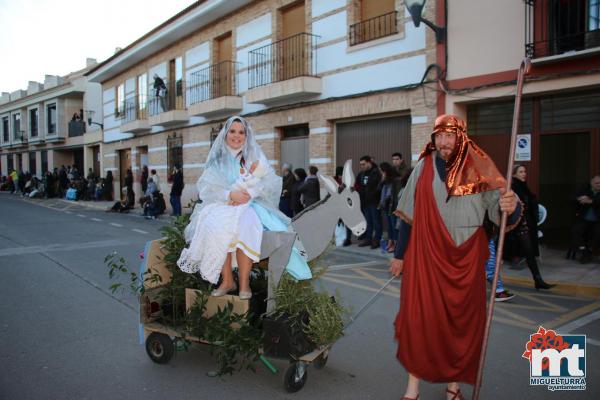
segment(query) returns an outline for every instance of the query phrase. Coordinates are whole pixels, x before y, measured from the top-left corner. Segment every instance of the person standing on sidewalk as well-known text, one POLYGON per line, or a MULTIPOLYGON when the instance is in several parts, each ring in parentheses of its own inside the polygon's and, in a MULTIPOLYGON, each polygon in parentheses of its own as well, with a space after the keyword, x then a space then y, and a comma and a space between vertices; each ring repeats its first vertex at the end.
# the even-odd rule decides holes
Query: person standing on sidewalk
POLYGON ((468 138, 464 121, 453 115, 442 115, 436 119, 432 135, 411 175, 397 207, 402 220, 394 257, 390 263, 390 270, 394 276, 403 275, 400 299, 400 309, 395 321, 395 331, 398 344, 397 357, 409 374, 404 400, 418 398, 420 380, 447 384, 446 399, 463 399, 458 382, 475 384, 484 332, 486 315, 486 293, 484 264, 489 257, 488 240, 483 227, 485 213, 496 224, 500 223, 501 212, 507 212, 512 225, 519 220, 520 212, 517 208, 518 199, 514 193, 505 189, 506 183, 491 159, 468 138))
POLYGON ((369 155, 362 156, 359 163, 361 171, 357 177, 356 183, 361 202, 361 209, 366 220, 367 226, 363 241, 359 243, 359 247, 364 247, 369 246, 373 249, 378 248, 382 235, 382 227, 381 214, 379 208, 381 173, 369 155))
POLYGON ((147 165, 144 165, 142 169, 142 173, 141 176, 140 181, 142 192, 142 194, 145 194, 148 184, 149 173, 147 165))
POLYGON ((536 258, 539 254, 537 222, 538 220, 538 204, 535 195, 531 192, 527 186, 526 181, 527 174, 525 166, 517 164, 513 169, 512 189, 517 195, 521 201, 524 207, 524 212, 517 226, 507 234, 504 249, 504 259, 510 260, 512 256, 521 256, 525 257, 527 265, 531 272, 536 290, 543 289, 550 289, 556 285, 546 283, 542 278, 536 258))
POLYGON ((170 203, 172 207, 172 216, 181 216, 181 197, 184 186, 184 181, 183 174, 178 164, 173 168, 172 185, 170 195, 170 203))

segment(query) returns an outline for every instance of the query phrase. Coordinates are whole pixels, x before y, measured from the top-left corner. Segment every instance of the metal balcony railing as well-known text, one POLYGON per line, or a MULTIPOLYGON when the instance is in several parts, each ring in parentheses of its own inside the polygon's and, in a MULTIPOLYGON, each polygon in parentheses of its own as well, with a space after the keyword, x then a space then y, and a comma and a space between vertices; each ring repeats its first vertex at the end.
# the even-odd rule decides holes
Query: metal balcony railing
POLYGON ((149 116, 154 116, 164 112, 176 110, 186 110, 185 93, 186 83, 182 80, 171 82, 165 82, 166 89, 157 89, 159 90, 152 89, 152 93, 147 100, 149 116))
POLYGON ((138 96, 129 98, 124 101, 123 108, 123 123, 127 123, 132 122, 138 120, 143 120, 147 119, 148 111, 148 105, 147 96, 138 95, 138 96))
POLYGON ((537 58, 557 55, 574 51, 579 51, 600 46, 600 0, 525 0, 525 54, 531 58, 537 58))
POLYGON ((84 121, 78 120, 71 120, 68 124, 68 137, 75 137, 82 136, 86 131, 86 125, 84 121))
POLYGON ((317 54, 316 43, 319 36, 306 33, 300 33, 293 36, 259 48, 249 52, 249 80, 248 84, 249 88, 257 87, 302 76, 317 76, 317 54))
POLYGON ((214 99, 225 96, 238 96, 238 71, 239 63, 232 61, 223 61, 215 64, 191 74, 190 83, 188 87, 188 97, 190 105, 204 101, 214 99))
POLYGON ((351 46, 391 35, 398 33, 397 12, 393 11, 352 25, 349 28, 349 41, 351 46))

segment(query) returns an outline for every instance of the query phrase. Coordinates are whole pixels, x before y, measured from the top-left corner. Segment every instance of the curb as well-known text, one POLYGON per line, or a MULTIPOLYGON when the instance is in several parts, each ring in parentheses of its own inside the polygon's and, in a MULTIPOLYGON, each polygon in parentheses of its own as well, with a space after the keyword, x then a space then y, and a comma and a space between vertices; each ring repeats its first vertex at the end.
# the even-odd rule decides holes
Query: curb
POLYGON ((63 199, 59 199, 55 199, 66 204, 73 205, 77 205, 88 208, 95 209, 103 211, 107 210, 107 207, 100 204, 97 204, 80 201, 75 201, 63 199))
MULTIPOLYGON (((600 287, 575 283, 567 282, 565 283, 556 283, 556 286, 549 290, 544 291, 544 293, 555 294, 562 294, 585 297, 589 298, 600 299, 600 287)), ((533 287, 533 282, 532 278, 527 278, 515 277, 504 274, 501 279, 506 283, 520 286, 533 287)))

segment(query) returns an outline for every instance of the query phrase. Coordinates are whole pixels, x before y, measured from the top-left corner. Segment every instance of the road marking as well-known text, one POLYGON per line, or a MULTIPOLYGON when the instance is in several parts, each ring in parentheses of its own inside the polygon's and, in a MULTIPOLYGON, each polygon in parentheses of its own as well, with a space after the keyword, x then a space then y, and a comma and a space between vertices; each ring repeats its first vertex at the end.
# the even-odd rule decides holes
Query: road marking
POLYGON ((571 333, 576 330, 583 326, 599 319, 600 319, 600 310, 584 316, 578 319, 572 321, 556 329, 558 331, 566 333, 571 333))
POLYGON ((132 231, 137 232, 143 234, 147 234, 149 233, 143 230, 137 229, 132 229, 132 231))
POLYGON ((86 216, 81 214, 77 214, 77 216, 82 218, 86 218, 86 216))
MULTIPOLYGON (((369 273, 364 271, 361 269, 355 269, 354 272, 360 275, 364 278, 377 284, 383 286, 386 282, 386 280, 378 278, 369 273)), ((398 295, 399 297, 400 291, 398 288, 394 287, 390 287, 386 289, 386 290, 398 295)))
POLYGON ((123 227, 123 225, 116 223, 110 223, 110 225, 117 227, 123 227))
POLYGON ((368 262, 364 262, 345 264, 341 264, 330 266, 328 267, 328 271, 338 271, 342 270, 349 269, 364 267, 380 265, 384 265, 386 261, 372 261, 368 262))
POLYGON ((74 214, 72 212, 68 211, 65 210, 64 212, 68 214, 74 214))
POLYGON ((565 324, 574 320, 579 317, 600 309, 600 302, 596 302, 589 304, 561 315, 557 318, 545 322, 540 325, 546 328, 555 330, 556 327, 565 324))
MULTIPOLYGON (((373 288, 365 285, 349 282, 334 278, 329 277, 326 275, 321 277, 321 279, 327 281, 335 283, 337 283, 356 288, 362 289, 366 291, 374 292, 378 292, 380 288, 373 288)), ((390 293, 390 292, 385 291, 381 294, 394 298, 398 299, 398 295, 390 293)))
POLYGON ((91 218, 91 220, 98 222, 102 222, 104 220, 97 218, 91 218))
POLYGON ((68 244, 60 243, 43 246, 26 246, 2 249, 0 249, 0 256, 8 256, 29 254, 44 253, 54 251, 78 251, 82 249, 100 248, 107 247, 126 246, 130 244, 136 244, 133 242, 128 242, 121 239, 112 239, 110 240, 100 241, 68 244))

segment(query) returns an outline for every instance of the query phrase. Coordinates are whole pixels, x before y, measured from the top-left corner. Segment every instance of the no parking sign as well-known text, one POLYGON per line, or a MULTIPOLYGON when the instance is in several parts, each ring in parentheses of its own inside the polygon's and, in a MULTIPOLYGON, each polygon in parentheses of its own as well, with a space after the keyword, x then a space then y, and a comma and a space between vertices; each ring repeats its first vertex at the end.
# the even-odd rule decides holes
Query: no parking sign
POLYGON ((515 154, 515 161, 531 161, 531 134, 517 134, 517 140, 515 154))

